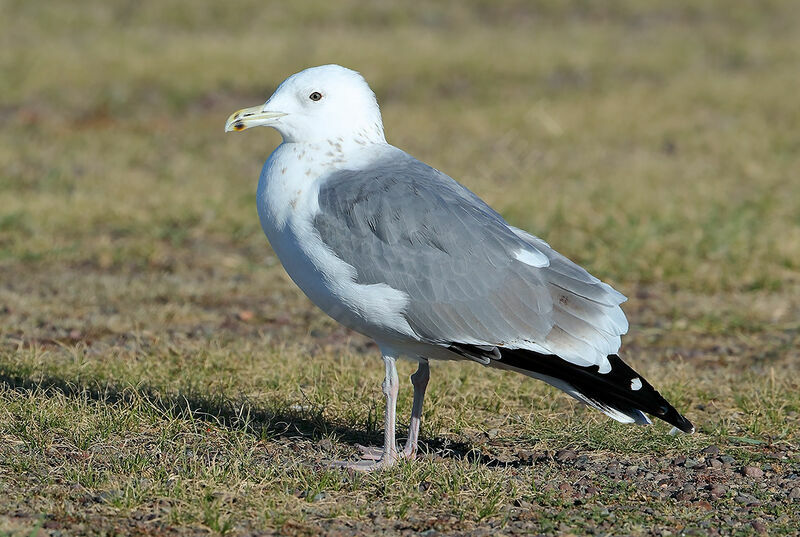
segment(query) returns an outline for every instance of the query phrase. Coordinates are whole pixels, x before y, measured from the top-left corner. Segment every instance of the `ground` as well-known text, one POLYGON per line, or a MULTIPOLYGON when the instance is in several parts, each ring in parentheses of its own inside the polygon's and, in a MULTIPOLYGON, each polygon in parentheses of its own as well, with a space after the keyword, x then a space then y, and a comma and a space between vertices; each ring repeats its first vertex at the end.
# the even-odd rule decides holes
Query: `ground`
MULTIPOLYGON (((444 2, 415 10, 401 2, 125 2, 48 3, 0 1, 0 467, 0 535, 471 535, 564 534, 631 535, 796 534, 800 521, 800 351, 800 136, 800 32, 800 12, 793 1, 737 2, 444 2), (423 421, 421 460, 379 473, 356 475, 326 468, 323 461, 356 455, 355 443, 379 443, 382 425, 381 363, 375 345, 328 320, 293 287, 260 232, 253 200, 257 173, 279 137, 266 129, 223 135, 228 113, 264 101, 282 79, 303 67, 333 62, 363 71, 380 99, 389 140, 463 182, 498 209, 510 222, 533 232, 625 293, 631 326, 621 354, 697 425, 697 434, 670 436, 668 426, 639 427, 620 425, 534 380, 469 364, 434 364, 423 421)), ((400 415, 407 421, 412 392, 408 382, 400 394, 400 415)))

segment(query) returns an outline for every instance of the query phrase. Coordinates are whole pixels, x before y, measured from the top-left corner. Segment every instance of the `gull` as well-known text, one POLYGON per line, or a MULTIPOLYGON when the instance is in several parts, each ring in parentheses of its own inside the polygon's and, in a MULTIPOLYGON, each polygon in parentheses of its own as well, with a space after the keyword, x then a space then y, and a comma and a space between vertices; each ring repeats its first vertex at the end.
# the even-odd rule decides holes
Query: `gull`
POLYGON ((385 427, 383 448, 362 447, 361 460, 339 464, 358 470, 385 468, 416 455, 424 396, 430 375, 429 360, 462 360, 520 373, 547 383, 622 423, 650 424, 648 413, 690 434, 694 426, 617 355, 629 322, 619 305, 627 298, 531 234, 510 225, 478 196, 447 175, 387 143, 376 97, 360 73, 335 64, 306 69, 285 79, 265 104, 237 111, 227 119, 225 132, 265 125, 279 131, 283 141, 265 161, 257 186, 257 209, 264 233, 289 276, 313 303, 338 322, 376 341, 384 362, 385 427), (399 387, 396 360, 402 356, 419 362, 411 380, 414 391, 408 437, 403 449, 395 444, 396 403, 399 387))

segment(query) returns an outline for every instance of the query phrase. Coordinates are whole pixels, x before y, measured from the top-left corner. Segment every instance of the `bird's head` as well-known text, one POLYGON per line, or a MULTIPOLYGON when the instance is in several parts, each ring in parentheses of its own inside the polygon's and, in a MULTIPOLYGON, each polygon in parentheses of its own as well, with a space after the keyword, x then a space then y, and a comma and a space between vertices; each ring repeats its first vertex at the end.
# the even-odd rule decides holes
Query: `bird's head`
POLYGON ((286 142, 310 143, 323 141, 377 143, 385 141, 381 116, 376 97, 364 79, 358 72, 336 65, 326 65, 306 69, 284 80, 271 97, 262 105, 240 110, 232 114, 226 122, 225 131, 238 131, 257 126, 268 126, 277 130, 286 142))

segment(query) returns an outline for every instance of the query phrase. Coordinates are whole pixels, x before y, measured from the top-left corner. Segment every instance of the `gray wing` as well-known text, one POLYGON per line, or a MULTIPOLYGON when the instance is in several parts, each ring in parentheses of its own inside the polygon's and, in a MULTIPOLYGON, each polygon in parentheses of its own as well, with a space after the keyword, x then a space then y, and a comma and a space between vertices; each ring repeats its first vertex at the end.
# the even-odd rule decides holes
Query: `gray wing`
POLYGON ((600 365, 604 370, 607 356, 617 351, 628 324, 618 305, 626 298, 559 254, 540 239, 509 226, 503 218, 478 197, 451 178, 402 152, 365 170, 335 172, 320 186, 319 211, 313 223, 324 243, 341 259, 356 268, 358 284, 384 283, 409 295, 406 320, 422 341, 440 344, 460 343, 530 349, 554 354, 579 365, 600 365))

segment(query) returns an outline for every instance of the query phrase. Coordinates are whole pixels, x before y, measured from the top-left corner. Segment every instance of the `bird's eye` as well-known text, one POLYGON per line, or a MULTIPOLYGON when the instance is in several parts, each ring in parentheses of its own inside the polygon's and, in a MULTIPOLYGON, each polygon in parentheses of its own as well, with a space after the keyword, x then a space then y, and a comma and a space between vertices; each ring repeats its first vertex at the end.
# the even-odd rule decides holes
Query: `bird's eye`
POLYGON ((309 99, 310 99, 313 101, 318 101, 322 99, 322 94, 318 92, 315 91, 309 95, 309 99))

